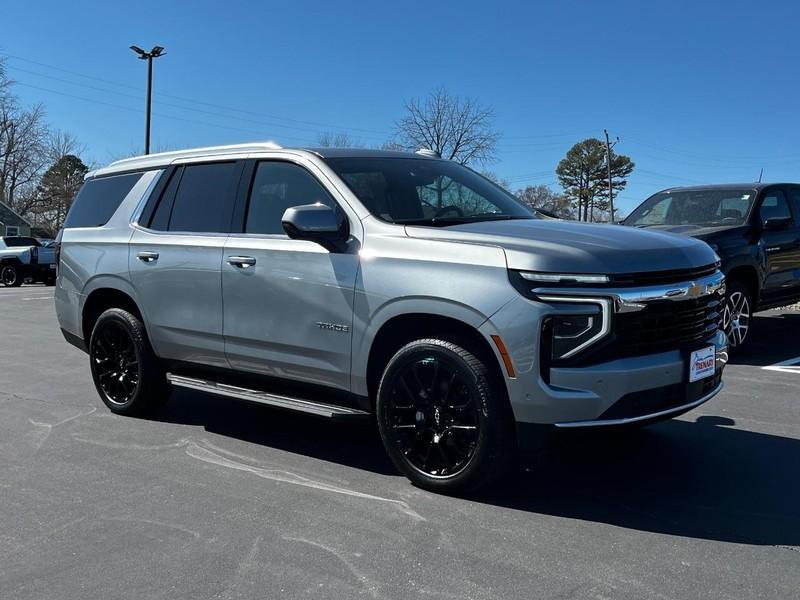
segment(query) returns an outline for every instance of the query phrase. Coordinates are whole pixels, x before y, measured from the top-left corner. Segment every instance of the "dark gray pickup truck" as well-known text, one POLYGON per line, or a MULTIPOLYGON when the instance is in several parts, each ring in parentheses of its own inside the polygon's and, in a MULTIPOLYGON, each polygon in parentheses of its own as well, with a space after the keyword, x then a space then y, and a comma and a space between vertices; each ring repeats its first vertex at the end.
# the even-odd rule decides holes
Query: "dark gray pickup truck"
POLYGON ((7 236, 0 238, 0 280, 6 287, 16 287, 27 281, 36 282, 42 282, 48 285, 54 285, 56 276, 55 249, 42 246, 40 242, 33 237, 7 236))

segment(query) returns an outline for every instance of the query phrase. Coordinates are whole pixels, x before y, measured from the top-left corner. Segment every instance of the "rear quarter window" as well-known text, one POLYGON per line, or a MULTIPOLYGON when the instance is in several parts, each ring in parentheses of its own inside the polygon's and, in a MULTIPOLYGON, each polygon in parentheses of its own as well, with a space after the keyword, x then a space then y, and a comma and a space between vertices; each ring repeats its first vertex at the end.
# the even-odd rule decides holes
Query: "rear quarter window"
POLYGON ((120 205, 123 200, 139 180, 143 172, 98 178, 86 181, 77 195, 67 216, 64 224, 64 228, 85 227, 99 227, 105 225, 120 205))

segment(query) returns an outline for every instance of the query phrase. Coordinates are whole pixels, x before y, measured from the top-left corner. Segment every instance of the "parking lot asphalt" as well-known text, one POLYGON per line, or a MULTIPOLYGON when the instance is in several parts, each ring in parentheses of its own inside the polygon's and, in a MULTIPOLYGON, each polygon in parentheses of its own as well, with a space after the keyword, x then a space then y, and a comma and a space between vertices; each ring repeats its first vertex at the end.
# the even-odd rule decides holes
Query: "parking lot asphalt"
POLYGON ((562 437, 532 469, 514 475, 506 484, 468 499, 440 496, 415 488, 392 468, 373 429, 367 424, 340 425, 189 391, 177 391, 155 420, 118 417, 106 410, 92 386, 86 355, 63 341, 54 314, 51 287, 27 286, 0 289, 0 597, 18 600, 32 598, 429 598, 798 598, 800 587, 800 366, 768 367, 800 356, 800 312, 773 311, 756 316, 753 345, 726 368, 724 392, 683 417, 634 432, 600 432, 562 437))

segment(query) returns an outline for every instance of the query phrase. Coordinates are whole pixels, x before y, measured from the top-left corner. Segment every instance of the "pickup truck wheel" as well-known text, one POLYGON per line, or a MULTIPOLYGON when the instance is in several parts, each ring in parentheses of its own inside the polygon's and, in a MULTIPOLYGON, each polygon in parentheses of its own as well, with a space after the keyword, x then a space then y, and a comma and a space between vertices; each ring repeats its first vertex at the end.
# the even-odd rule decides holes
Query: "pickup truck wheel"
POLYGON ((396 467, 418 486, 438 492, 452 493, 472 491, 505 474, 513 463, 514 445, 513 417, 504 390, 484 361, 460 345, 442 339, 420 339, 402 347, 388 363, 379 386, 376 405, 378 425, 385 448, 396 467))
POLYGON ((160 367, 147 339, 145 328, 141 320, 131 313, 119 308, 112 308, 103 312, 97 320, 92 331, 89 349, 91 371, 96 388, 101 398, 111 411, 119 414, 143 416, 150 414, 162 405, 167 396, 165 374, 160 367))
POLYGON ((18 287, 22 285, 23 281, 18 269, 13 265, 4 265, 0 271, 0 280, 2 280, 3 285, 7 287, 18 287))
POLYGON ((753 301, 750 290, 744 285, 738 281, 732 281, 727 286, 727 294, 725 306, 723 312, 723 326, 728 338, 731 351, 738 351, 747 342, 751 322, 753 301))

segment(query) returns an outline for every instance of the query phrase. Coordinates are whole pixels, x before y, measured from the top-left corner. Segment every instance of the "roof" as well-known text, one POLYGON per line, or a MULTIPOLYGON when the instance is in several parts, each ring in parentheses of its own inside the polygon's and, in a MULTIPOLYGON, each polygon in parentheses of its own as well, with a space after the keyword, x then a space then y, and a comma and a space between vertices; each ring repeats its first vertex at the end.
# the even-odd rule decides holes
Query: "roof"
POLYGON ((327 147, 323 148, 297 148, 313 152, 323 158, 340 158, 357 157, 362 158, 366 157, 381 158, 431 158, 431 157, 412 152, 359 148, 334 148, 327 147))
POLYGON ((32 224, 4 203, 0 201, 0 221, 6 226, 16 226, 25 225, 29 227, 32 224))
POLYGON ((693 191, 716 190, 729 190, 750 189, 755 191, 759 191, 765 188, 776 185, 789 186, 800 186, 800 183, 780 182, 753 182, 749 183, 743 183, 711 184, 688 186, 677 186, 666 188, 662 192, 675 191, 693 191))
POLYGON ((273 142, 267 141, 189 149, 150 154, 128 158, 116 161, 106 167, 87 173, 86 178, 113 173, 134 170, 159 168, 170 164, 176 160, 190 158, 209 157, 236 154, 243 154, 276 150, 295 150, 313 153, 323 158, 344 157, 381 157, 408 158, 413 157, 420 158, 419 154, 407 152, 353 148, 310 148, 306 147, 284 148, 273 142))

